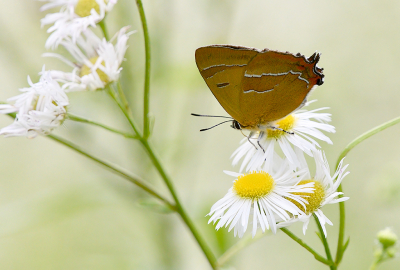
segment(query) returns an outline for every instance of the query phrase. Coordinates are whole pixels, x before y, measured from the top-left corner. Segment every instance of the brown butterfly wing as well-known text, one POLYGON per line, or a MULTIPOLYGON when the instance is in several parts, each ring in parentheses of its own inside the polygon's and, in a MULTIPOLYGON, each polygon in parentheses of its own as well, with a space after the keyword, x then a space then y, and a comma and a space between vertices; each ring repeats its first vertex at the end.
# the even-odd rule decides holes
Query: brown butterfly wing
POLYGON ((295 55, 287 53, 272 51, 265 49, 252 59, 246 67, 246 71, 242 80, 242 90, 239 99, 239 107, 244 116, 243 123, 238 122, 245 126, 255 126, 259 124, 264 124, 284 117, 304 105, 308 94, 315 85, 321 85, 323 81, 322 69, 319 69, 316 65, 319 59, 319 54, 314 54, 308 59, 299 54, 295 55))
POLYGON ((295 55, 287 53, 265 50, 261 51, 251 48, 227 45, 214 45, 206 47, 196 49, 196 62, 201 74, 214 95, 225 110, 244 127, 255 127, 260 124, 264 124, 284 117, 303 105, 308 94, 315 85, 321 85, 323 81, 322 69, 315 66, 319 59, 319 54, 314 54, 308 59, 299 54, 295 55))
POLYGON ((196 49, 195 57, 198 68, 203 78, 214 95, 223 108, 236 120, 240 123, 244 122, 243 113, 240 107, 240 97, 242 93, 241 86, 247 64, 259 53, 259 50, 242 47, 226 45, 213 45, 211 46, 203 47, 196 49))

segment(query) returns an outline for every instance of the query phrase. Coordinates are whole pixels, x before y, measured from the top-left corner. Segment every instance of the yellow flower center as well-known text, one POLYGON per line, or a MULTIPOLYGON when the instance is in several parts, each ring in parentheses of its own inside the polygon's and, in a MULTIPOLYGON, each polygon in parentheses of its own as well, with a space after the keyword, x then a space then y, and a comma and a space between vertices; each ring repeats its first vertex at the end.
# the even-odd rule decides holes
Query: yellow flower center
MULTIPOLYGON (((293 115, 289 115, 284 118, 280 120, 275 123, 275 126, 286 131, 290 131, 294 126, 296 120, 297 120, 295 116, 293 115)), ((285 132, 280 130, 274 129, 267 129, 267 134, 268 138, 273 138, 277 139, 286 134, 285 132)))
POLYGON ((99 15, 100 13, 100 7, 98 3, 94 0, 78 0, 78 2, 75 7, 75 14, 76 14, 81 17, 85 17, 89 16, 92 9, 96 9, 95 10, 99 15))
POLYGON ((36 110, 38 102, 38 98, 40 98, 36 95, 32 101, 31 103, 32 109, 32 110, 36 110))
MULTIPOLYGON (((32 102, 31 104, 32 108, 31 110, 37 110, 39 109, 40 111, 40 108, 37 108, 38 103, 39 99, 39 98, 37 95, 32 102)), ((57 119, 61 121, 60 125, 61 124, 65 121, 65 119, 66 113, 62 113, 58 115, 58 117, 62 116, 62 119, 57 119)), ((60 105, 56 102, 58 101, 52 100, 52 102, 51 103, 56 106, 58 106, 60 105)), ((64 108, 67 112, 68 108, 67 105, 66 107, 65 105, 64 108)))
POLYGON ((288 200, 295 204, 298 208, 307 214, 313 213, 314 212, 320 207, 322 203, 325 198, 325 190, 321 183, 319 181, 311 180, 303 180, 299 182, 299 185, 301 185, 313 182, 314 184, 314 192, 312 193, 299 192, 293 193, 291 194, 298 195, 299 195, 309 203, 305 205, 307 206, 305 211, 304 208, 301 204, 296 201, 289 199, 288 200))
POLYGON ((233 185, 233 189, 239 197, 255 200, 253 199, 258 199, 270 193, 273 189, 275 185, 274 179, 267 173, 263 171, 257 172, 253 172, 238 177, 238 178, 233 185))
MULTIPOLYGON (((109 82, 109 78, 102 70, 98 69, 96 71, 102 82, 107 83, 109 82)), ((91 68, 86 65, 85 65, 81 68, 80 73, 80 77, 91 74, 92 72, 91 68)), ((94 57, 88 60, 93 64, 95 64, 98 58, 99 57, 94 57)), ((101 64, 104 66, 105 65, 104 60, 101 64)))

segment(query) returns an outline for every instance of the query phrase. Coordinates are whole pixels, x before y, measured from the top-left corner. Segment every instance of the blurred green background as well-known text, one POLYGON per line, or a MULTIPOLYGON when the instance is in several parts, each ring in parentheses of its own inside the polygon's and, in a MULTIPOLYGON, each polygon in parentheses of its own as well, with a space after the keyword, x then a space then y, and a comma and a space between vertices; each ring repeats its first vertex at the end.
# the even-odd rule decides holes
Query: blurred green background
MULTIPOLYGON (((229 157, 239 144, 242 134, 226 125, 201 134, 198 130, 213 125, 219 121, 191 117, 190 113, 222 115, 226 114, 206 86, 194 63, 194 52, 197 47, 213 44, 232 44, 302 53, 308 56, 316 51, 323 52, 319 66, 324 67, 325 83, 311 95, 311 99, 319 99, 310 108, 329 106, 337 132, 330 136, 335 145, 322 144, 332 167, 345 145, 364 131, 400 115, 400 2, 391 0, 357 0, 353 1, 301 0, 268 1, 263 0, 143 0, 149 24, 152 50, 151 111, 155 118, 154 132, 151 140, 174 183, 185 207, 218 256, 237 240, 223 229, 216 233, 205 217, 211 207, 231 186, 232 179, 221 170, 233 170, 229 157)), ((155 213, 139 204, 150 197, 135 186, 105 170, 84 157, 45 137, 30 140, 25 138, 0 138, 0 269, 209 269, 208 263, 190 233, 177 215, 155 213)), ((347 206, 347 233, 352 238, 340 269, 367 269, 372 261, 376 233, 389 225, 400 234, 400 124, 365 141, 350 153, 346 159, 351 173, 344 181, 345 195, 350 197, 347 206)), ((25 0, 0 0, 0 61, 1 101, 18 94, 18 88, 28 86, 26 79, 27 74, 36 82, 43 63, 49 69, 69 69, 56 60, 41 57, 48 34, 40 26, 40 19, 46 14, 38 12, 42 3, 25 0)), ((163 193, 168 194, 160 178, 139 144, 94 127, 68 121, 54 133, 65 137, 92 153, 119 165, 141 176, 163 193)), ((266 236, 236 255, 229 263, 230 269, 328 269, 283 233, 266 236)), ((138 32, 131 36, 121 81, 132 105, 137 121, 141 123, 144 57, 143 37, 135 1, 120 0, 106 20, 111 35, 124 25, 131 25, 138 32)), ((105 92, 70 94, 70 112, 129 131, 126 121, 105 92)), ((335 204, 322 209, 335 225, 327 228, 331 248, 335 251, 338 226, 338 210, 335 204)), ((323 247, 314 233, 315 225, 311 223, 305 240, 323 255, 323 247)), ((400 269, 399 259, 382 264, 379 269, 400 269)), ((12 122, 10 117, 2 116, 0 121, 1 128, 12 122)), ((303 238, 300 223, 290 228, 303 238)))

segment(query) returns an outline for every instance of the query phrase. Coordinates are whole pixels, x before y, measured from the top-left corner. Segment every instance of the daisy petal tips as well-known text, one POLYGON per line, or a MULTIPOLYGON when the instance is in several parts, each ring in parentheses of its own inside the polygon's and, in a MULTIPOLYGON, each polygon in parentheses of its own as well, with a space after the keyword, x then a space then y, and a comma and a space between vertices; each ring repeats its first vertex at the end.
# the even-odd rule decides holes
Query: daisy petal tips
POLYGON ((23 93, 7 100, 15 103, 13 104, 0 104, 0 113, 6 114, 11 113, 16 113, 15 121, 10 125, 1 129, 0 134, 6 137, 11 136, 25 136, 29 138, 35 138, 38 134, 47 135, 55 128, 61 125, 65 119, 69 102, 67 96, 58 83, 51 76, 49 71, 45 71, 44 67, 39 82, 33 84, 29 77, 27 78, 31 87, 19 89, 23 93))
MULTIPOLYGON (((208 223, 217 223, 216 230, 222 227, 229 227, 229 231, 234 230, 234 235, 241 238, 247 230, 248 226, 252 226, 252 236, 255 236, 258 226, 263 231, 271 229, 275 234, 277 229, 276 222, 290 220, 291 217, 305 214, 297 206, 294 202, 304 206, 306 202, 301 196, 295 194, 296 192, 313 193, 313 184, 297 185, 301 178, 301 172, 295 174, 289 170, 285 169, 270 174, 262 170, 253 172, 246 174, 236 174, 232 172, 226 172, 230 175, 236 175, 237 179, 235 180, 232 188, 230 188, 227 194, 213 205, 209 214, 210 218, 208 223), (290 197, 292 201, 285 199, 290 197)), ((284 167, 288 168, 286 163, 284 167)))

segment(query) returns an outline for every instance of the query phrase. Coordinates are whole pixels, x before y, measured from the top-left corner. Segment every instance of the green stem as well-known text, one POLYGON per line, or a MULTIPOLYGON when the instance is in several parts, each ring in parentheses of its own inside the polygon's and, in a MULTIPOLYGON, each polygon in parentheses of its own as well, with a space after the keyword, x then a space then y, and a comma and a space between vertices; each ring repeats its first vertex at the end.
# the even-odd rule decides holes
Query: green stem
POLYGON ((380 264, 384 261, 388 259, 388 257, 385 258, 386 252, 386 251, 384 248, 381 252, 381 253, 375 260, 370 267, 369 270, 375 270, 379 264, 380 264))
POLYGON ((116 166, 106 162, 84 151, 78 146, 62 138, 55 135, 46 136, 60 143, 81 154, 101 165, 114 173, 119 175, 129 181, 135 184, 150 194, 157 198, 163 202, 173 210, 177 211, 176 206, 170 202, 142 180, 138 176, 134 176, 120 168, 117 168, 116 166))
POLYGON ((103 35, 108 42, 109 40, 109 36, 105 23, 105 18, 103 18, 103 20, 98 23, 103 33, 103 35))
POLYGON ((312 254, 314 255, 315 259, 327 265, 332 265, 332 262, 326 259, 319 254, 313 249, 309 246, 302 240, 292 233, 291 231, 286 228, 281 228, 280 230, 290 237, 292 239, 303 247, 312 254))
MULTIPOLYGON (((108 92, 117 104, 123 113, 130 124, 135 133, 139 138, 140 140, 140 134, 133 119, 132 115, 129 110, 128 111, 126 105, 122 104, 119 100, 119 98, 120 96, 118 92, 118 97, 113 87, 109 85, 108 88, 109 91, 108 92)), ((127 105, 128 107, 129 108, 129 105, 127 105)), ((123 95, 123 92, 122 93, 123 95)))
MULTIPOLYGON (((339 226, 339 230, 337 248, 335 262, 336 265, 339 265, 342 259, 344 251, 343 247, 345 246, 343 244, 345 232, 345 218, 346 220, 345 211, 345 202, 339 202, 339 219, 340 217, 339 226)), ((343 192, 343 188, 340 184, 336 192, 343 192)), ((339 198, 343 197, 343 195, 338 195, 339 198)))
POLYGON ((315 214, 313 214, 313 216, 317 225, 319 230, 320 238, 324 246, 325 251, 327 258, 328 261, 331 262, 330 267, 331 270, 334 270, 338 268, 334 265, 332 257, 330 250, 329 245, 326 238, 322 227, 319 220, 315 214))
POLYGON ((370 267, 369 270, 375 270, 381 261, 381 258, 377 258, 379 259, 376 259, 370 267))
POLYGON ((133 115, 131 110, 127 99, 122 89, 120 81, 117 82, 117 87, 118 95, 126 111, 129 116, 129 117, 133 119, 133 115))
POLYGON ((348 153, 351 150, 360 143, 370 137, 400 122, 400 117, 397 117, 378 126, 366 132, 359 136, 347 145, 340 155, 338 159, 336 165, 336 169, 340 162, 348 153))
POLYGON ((100 123, 84 118, 68 113, 67 117, 68 119, 73 121, 85 123, 100 127, 107 130, 117 134, 119 134, 127 138, 138 139, 140 138, 136 135, 126 133, 115 129, 104 125, 100 123))
POLYGON ((140 16, 141 21, 143 30, 145 50, 145 73, 144 90, 144 94, 143 117, 143 135, 144 139, 148 138, 150 134, 149 117, 149 100, 150 92, 149 94, 150 88, 150 63, 151 59, 150 48, 150 41, 147 23, 142 2, 141 0, 136 0, 137 5, 140 16))
MULTIPOLYGON (((397 117, 378 126, 362 134, 349 143, 341 153, 336 163, 336 170, 340 162, 352 149, 363 141, 376 134, 396 124, 400 123, 400 117, 397 117)), ((338 241, 335 262, 336 265, 339 265, 343 257, 344 250, 344 246, 343 244, 344 240, 345 226, 345 206, 344 202, 340 202, 339 205, 340 216, 339 231, 338 241)), ((344 192, 341 184, 336 191, 340 192, 344 192)), ((340 194, 339 198, 343 196, 340 194)))
POLYGON ((174 200, 176 205, 177 211, 180 215, 194 236, 209 262, 214 270, 216 266, 216 259, 210 248, 208 246, 205 241, 201 236, 194 224, 182 206, 178 198, 172 183, 152 149, 147 140, 143 138, 140 141, 146 150, 153 164, 154 165, 166 184, 174 200))
POLYGON ((232 246, 219 257, 216 263, 216 269, 219 269, 237 253, 244 248, 262 238, 267 234, 262 233, 264 234, 258 233, 254 238, 250 235, 249 235, 236 243, 232 246))
POLYGON ((151 58, 150 51, 150 42, 147 24, 142 2, 141 0, 136 0, 137 5, 140 16, 143 29, 145 48, 145 71, 144 94, 143 119, 143 136, 140 136, 132 117, 131 116, 128 103, 127 103, 123 92, 119 85, 118 93, 120 98, 122 99, 122 105, 117 97, 115 92, 110 89, 110 93, 130 123, 136 134, 140 137, 139 140, 145 148, 150 158, 166 184, 175 201, 177 211, 180 215, 191 231, 204 253, 212 267, 215 268, 216 259, 210 249, 202 238, 191 220, 183 208, 177 196, 171 181, 165 172, 158 159, 155 155, 147 140, 150 134, 149 118, 150 72, 150 62, 151 58))
POLYGON ((146 150, 151 160, 159 173, 166 184, 170 192, 174 199, 176 206, 176 210, 180 215, 194 236, 212 267, 214 268, 215 266, 216 259, 211 250, 207 245, 204 240, 200 235, 193 223, 181 205, 171 181, 165 172, 158 159, 155 155, 153 151, 146 138, 142 137, 138 132, 134 123, 133 120, 123 104, 121 103, 116 95, 116 93, 113 89, 113 87, 109 87, 109 92, 112 97, 118 105, 131 125, 135 132, 139 136, 139 140, 142 144, 146 150))

